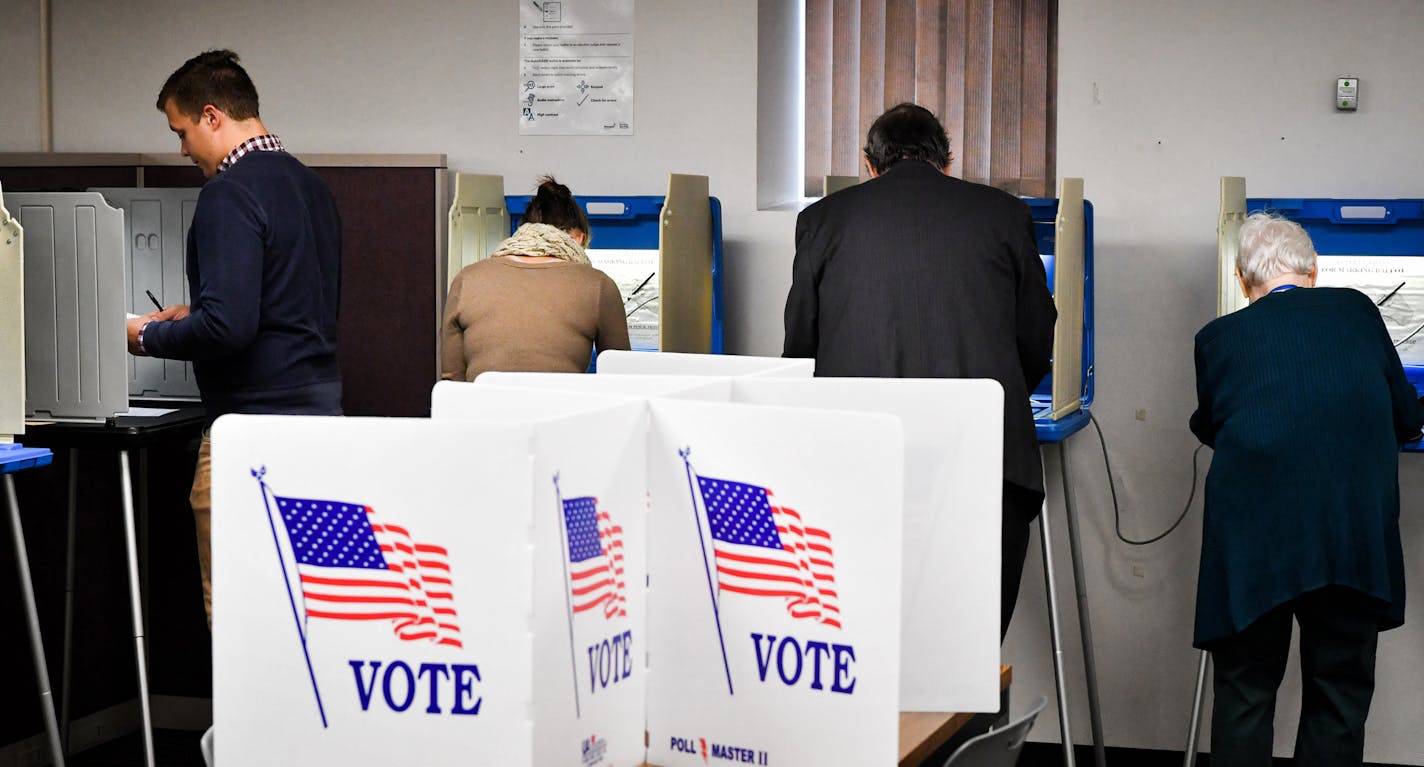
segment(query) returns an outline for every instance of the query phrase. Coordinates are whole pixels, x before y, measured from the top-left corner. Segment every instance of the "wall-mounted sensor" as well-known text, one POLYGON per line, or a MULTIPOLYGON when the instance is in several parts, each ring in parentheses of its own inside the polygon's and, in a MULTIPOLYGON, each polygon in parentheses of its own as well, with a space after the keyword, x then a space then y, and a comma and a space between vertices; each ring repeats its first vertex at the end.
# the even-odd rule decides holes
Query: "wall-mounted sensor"
POLYGON ((1352 77, 1342 77, 1337 79, 1337 89, 1335 103, 1336 111, 1354 111, 1358 108, 1359 94, 1359 80, 1352 77))

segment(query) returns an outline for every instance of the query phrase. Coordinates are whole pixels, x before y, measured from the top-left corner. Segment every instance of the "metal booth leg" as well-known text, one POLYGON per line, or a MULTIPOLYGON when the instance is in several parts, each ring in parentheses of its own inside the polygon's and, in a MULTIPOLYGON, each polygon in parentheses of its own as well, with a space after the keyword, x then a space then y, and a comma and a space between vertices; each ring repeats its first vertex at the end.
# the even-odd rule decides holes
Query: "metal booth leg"
POLYGON ((54 704, 44 650, 22 525, 12 476, 6 473, 3 477, 13 536, 13 541, 22 598, 25 609, 44 722, 54 764, 63 767, 65 762, 55 715, 54 704))
POLYGON ((1082 561, 1078 523, 1074 505, 1067 459, 1066 460, 1066 440, 1057 445, 1064 495, 1064 502, 1078 609, 1094 754, 1096 767, 1106 767, 1105 749, 1089 608, 1082 561))
POLYGON ((120 470, 124 513, 125 535, 135 647, 135 656, 137 667, 144 744, 147 767, 155 767, 152 720, 148 687, 142 598, 138 564, 137 533, 130 468, 129 451, 123 449, 120 453, 120 470))
POLYGON ((68 489, 67 495, 66 566, 62 674, 60 706, 60 740, 66 756, 69 752, 72 659, 75 585, 76 580, 77 497, 79 450, 72 447, 69 451, 68 489))
POLYGON ((1187 742, 1184 752, 1184 767, 1194 767, 1198 753, 1199 745, 1199 737, 1204 695, 1204 689, 1210 662, 1209 653, 1203 650, 1199 650, 1199 661, 1187 742))
POLYGON ((1039 519, 1042 555, 1049 614, 1049 623, 1054 665, 1061 735, 1063 743, 1065 767, 1075 767, 1074 748, 1071 731, 1065 671, 1063 663, 1063 656, 1052 554, 1052 547, 1048 509, 1045 495, 1045 500, 1039 519))

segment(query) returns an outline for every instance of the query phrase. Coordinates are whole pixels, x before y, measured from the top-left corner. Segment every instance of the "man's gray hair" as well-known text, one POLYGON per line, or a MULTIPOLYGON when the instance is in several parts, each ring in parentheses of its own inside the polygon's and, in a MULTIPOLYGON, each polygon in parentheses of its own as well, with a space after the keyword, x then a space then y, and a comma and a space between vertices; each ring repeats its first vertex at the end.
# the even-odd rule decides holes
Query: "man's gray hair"
POLYGON ((1239 246, 1236 258, 1236 267, 1249 287, 1261 285, 1281 275, 1291 273, 1307 276, 1315 266, 1317 255, 1309 235, 1299 224, 1269 213, 1259 212, 1247 217, 1239 232, 1239 246))

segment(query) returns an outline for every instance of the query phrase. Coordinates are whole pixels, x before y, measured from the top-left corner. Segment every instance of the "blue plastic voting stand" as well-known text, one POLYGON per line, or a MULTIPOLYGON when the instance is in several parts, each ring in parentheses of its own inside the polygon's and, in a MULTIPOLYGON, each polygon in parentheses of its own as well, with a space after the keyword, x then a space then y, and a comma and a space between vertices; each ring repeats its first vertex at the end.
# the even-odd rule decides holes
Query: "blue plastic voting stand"
MULTIPOLYGON (((1080 321, 1067 306, 1077 302, 1059 300, 1058 334, 1065 330, 1064 322, 1081 321, 1081 374, 1077 381, 1078 407, 1054 418, 1054 376, 1052 371, 1029 396, 1040 445, 1056 445, 1063 484, 1064 506, 1074 578, 1095 760, 1099 767, 1106 765, 1090 616, 1083 570, 1079 532, 1066 453, 1066 440, 1089 424, 1094 390, 1093 210, 1090 202, 1082 200, 1082 312, 1080 321)), ((1045 498, 1045 513, 1040 516, 1041 547, 1050 617, 1050 638, 1052 643, 1060 727, 1066 766, 1074 766, 1066 671, 1062 662, 1062 643, 1054 573, 1050 518, 1045 498)), ((1058 276, 1059 199, 1028 198, 1038 246, 1051 290, 1058 276)), ((1059 192, 1060 196, 1081 198, 1081 179, 1064 179, 1059 192)), ((1077 229, 1065 224, 1061 231, 1069 234, 1077 229)), ((1073 397, 1058 397, 1060 405, 1073 397)))
MULTIPOLYGON (((1047 376, 1031 394, 1030 399, 1035 415, 1035 427, 1040 443, 1058 443, 1085 427, 1089 422, 1091 405, 1094 397, 1094 349, 1093 248, 1094 235, 1092 204, 1085 200, 1083 204, 1085 270, 1082 327, 1082 362, 1083 366, 1081 407, 1078 411, 1057 420, 1046 418, 1052 404, 1052 376, 1047 376)), ((1030 198, 1023 200, 1029 205, 1034 223, 1036 237, 1051 289, 1054 282, 1056 243, 1055 221, 1058 211, 1058 199, 1030 198)))
MULTIPOLYGON (((1270 211, 1300 224, 1310 236, 1319 255, 1380 256, 1389 257, 1424 256, 1424 199, 1406 199, 1247 198, 1246 203, 1247 214, 1270 211)), ((1405 364, 1404 369, 1407 377, 1419 392, 1424 393, 1424 366, 1405 364)), ((1406 452, 1424 452, 1424 443, 1414 443, 1403 446, 1406 452)))
MULTIPOLYGON (((592 242, 600 249, 658 250, 660 243, 660 220, 665 198, 661 196, 576 196, 575 200, 586 211, 592 231, 592 242)), ((710 352, 716 354, 723 353, 723 297, 722 274, 723 254, 721 205, 717 198, 710 196, 713 248, 711 327, 710 352)), ((505 196, 511 233, 519 227, 532 196, 505 196)))
POLYGON ((12 475, 20 471, 49 465, 52 460, 52 451, 42 448, 28 448, 16 443, 0 443, 0 476, 2 474, 12 534, 14 551, 27 623, 45 727, 54 764, 63 767, 64 753, 61 743, 41 634, 27 552, 12 475))

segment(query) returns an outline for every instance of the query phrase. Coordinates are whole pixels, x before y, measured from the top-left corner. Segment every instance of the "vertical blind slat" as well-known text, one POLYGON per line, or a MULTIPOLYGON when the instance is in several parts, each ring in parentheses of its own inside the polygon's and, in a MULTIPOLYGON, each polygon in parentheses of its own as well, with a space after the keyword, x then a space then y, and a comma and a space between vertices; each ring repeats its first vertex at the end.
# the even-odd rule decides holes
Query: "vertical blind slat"
POLYGON ((946 4, 945 27, 945 66, 943 72, 944 107, 940 115, 949 138, 952 156, 951 171, 954 176, 963 178, 963 163, 967 148, 964 142, 964 102, 966 91, 965 69, 967 0, 948 0, 946 4))
POLYGON ((855 28, 858 21, 860 0, 834 0, 832 73, 833 89, 832 130, 832 175, 857 175, 858 135, 859 127, 859 90, 858 85, 860 69, 859 37, 855 28))
POLYGON ((987 183, 990 176, 989 152, 991 147, 992 100, 991 96, 992 70, 993 0, 968 0, 966 23, 964 109, 964 153, 962 167, 964 180, 987 183))
MULTIPOLYGON (((886 10, 884 0, 861 0, 860 31, 861 71, 860 93, 859 138, 863 141, 872 123, 886 108, 884 61, 886 42, 886 10)), ((858 172, 864 180, 866 174, 862 163, 858 172)))
POLYGON ((945 103, 941 77, 945 67, 945 0, 916 0, 915 75, 915 96, 914 101, 939 116, 943 114, 945 103))
POLYGON ((916 0, 881 0, 886 3, 885 76, 885 99, 887 107, 904 102, 915 100, 915 48, 916 0))
POLYGON ((831 165, 830 131, 832 104, 832 85, 830 59, 832 43, 832 0, 806 0, 805 13, 805 149, 804 159, 805 195, 820 194, 820 178, 830 173, 831 165))
POLYGON ((1022 96, 1022 27, 1021 22, 1022 0, 995 0, 993 15, 993 42, 990 168, 990 183, 1014 194, 1019 194, 1022 96))
POLYGON ((1024 0, 1023 25, 1022 111, 1021 138, 1021 193, 1034 196, 1046 196, 1047 133, 1046 129, 1047 107, 1047 52, 1048 48, 1047 11, 1048 0, 1024 0))

